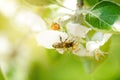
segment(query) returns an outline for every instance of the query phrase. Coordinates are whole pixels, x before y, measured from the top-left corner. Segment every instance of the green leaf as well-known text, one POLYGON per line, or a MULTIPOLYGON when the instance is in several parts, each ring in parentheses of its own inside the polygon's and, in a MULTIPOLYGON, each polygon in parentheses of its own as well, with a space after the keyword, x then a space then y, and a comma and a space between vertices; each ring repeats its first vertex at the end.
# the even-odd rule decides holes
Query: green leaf
POLYGON ((86 7, 86 4, 88 6, 92 6, 101 1, 103 0, 83 0, 86 7))
POLYGON ((120 29, 119 31, 120 26, 118 26, 120 23, 119 21, 120 17, 120 6, 118 4, 108 1, 103 1, 97 4, 85 15, 85 19, 86 23, 92 27, 92 28, 97 29, 103 31, 113 31, 115 32, 118 31, 116 32, 120 31, 120 29))
POLYGON ((120 0, 109 0, 112 1, 116 2, 120 4, 120 0))

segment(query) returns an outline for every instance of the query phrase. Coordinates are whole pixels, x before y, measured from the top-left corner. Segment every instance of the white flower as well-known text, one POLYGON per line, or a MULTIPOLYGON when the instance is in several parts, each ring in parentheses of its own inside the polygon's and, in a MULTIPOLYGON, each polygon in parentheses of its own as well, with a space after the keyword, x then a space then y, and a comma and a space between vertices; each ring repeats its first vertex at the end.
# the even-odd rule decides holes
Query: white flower
MULTIPOLYGON (((75 38, 74 37, 76 36, 81 38, 85 37, 85 36, 90 29, 80 25, 81 24, 71 23, 71 22, 67 24, 67 30, 68 34, 65 32, 58 31, 52 30, 47 30, 43 31, 38 34, 37 33, 36 39, 39 45, 43 46, 43 47, 51 49, 54 48, 53 45, 53 44, 58 43, 62 43, 60 42, 69 43, 71 41, 79 41, 75 38), (68 35, 70 34, 74 35, 72 37, 68 35), (70 39, 65 42, 64 41, 66 40, 64 39, 68 39, 68 38, 70 39), (62 39, 62 41, 60 41, 60 36, 62 39)), ((57 51, 61 53, 65 52, 64 51, 64 48, 56 48, 57 51)), ((73 47, 75 45, 75 46, 77 45, 76 44, 72 45, 71 47, 73 47)), ((78 48, 76 47, 76 49, 75 50, 78 48)))
POLYGON ((36 37, 38 44, 45 47, 45 48, 49 48, 49 49, 53 48, 52 45, 57 42, 62 42, 60 40, 60 36, 61 36, 63 41, 68 38, 68 35, 64 32, 57 31, 53 30, 48 30, 44 31, 38 34, 36 37))
POLYGON ((112 35, 113 34, 108 33, 96 32, 93 36, 91 40, 94 41, 95 41, 101 46, 105 44, 109 39, 112 35))
POLYGON ((91 30, 91 29, 83 26, 77 23, 75 23, 69 22, 71 23, 67 23, 66 27, 68 32, 69 33, 73 35, 74 36, 80 37, 81 38, 85 38, 85 37, 89 30, 91 30))
POLYGON ((69 22, 68 24, 67 22, 66 28, 67 32, 58 31, 54 30, 46 30, 39 33, 36 37, 38 44, 46 48, 53 49, 53 48, 57 50, 58 52, 62 54, 62 52, 63 54, 65 50, 69 50, 74 54, 80 56, 93 56, 98 60, 99 60, 99 56, 97 55, 103 56, 104 54, 105 53, 101 51, 100 48, 102 46, 106 43, 111 36, 111 34, 104 33, 100 32, 96 32, 91 39, 92 40, 86 41, 85 42, 86 46, 83 46, 83 44, 81 40, 83 39, 81 38, 86 38, 87 33, 92 29, 90 28, 88 28, 81 25, 77 23, 75 23, 69 22), (57 47, 54 47, 53 44, 54 44, 56 43, 58 44, 57 47), (70 47, 68 47, 68 43, 69 44, 71 43, 70 47), (76 43, 72 44, 72 41, 76 43), (60 46, 62 45, 62 47, 58 47, 60 46), (62 41, 60 40, 62 39, 62 41), (61 36, 61 39, 60 38, 61 36))
POLYGON ((82 47, 84 46, 80 44, 77 49, 73 50, 73 54, 80 56, 87 56, 87 53, 86 55, 87 51, 85 48, 86 47, 82 47))
POLYGON ((91 40, 86 43, 86 49, 91 52, 96 50, 97 49, 98 49, 105 44, 112 35, 113 34, 105 33, 104 34, 101 32, 96 32, 93 36, 91 40))
POLYGON ((109 39, 112 35, 113 34, 105 33, 104 34, 101 32, 96 32, 93 36, 91 40, 86 42, 86 47, 87 48, 83 47, 84 46, 80 44, 79 47, 78 51, 77 48, 74 52, 73 50, 73 54, 75 54, 79 56, 94 56, 96 60, 99 60, 100 55, 101 56, 105 56, 103 55, 107 52, 102 52, 100 49, 100 47, 104 45, 109 39))

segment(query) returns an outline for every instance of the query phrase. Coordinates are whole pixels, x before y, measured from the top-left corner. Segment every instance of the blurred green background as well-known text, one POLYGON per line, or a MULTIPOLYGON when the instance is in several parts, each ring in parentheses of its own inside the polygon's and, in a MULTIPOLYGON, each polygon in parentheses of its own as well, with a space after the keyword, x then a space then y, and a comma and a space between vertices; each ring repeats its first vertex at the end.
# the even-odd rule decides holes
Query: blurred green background
MULTIPOLYGON (((45 49, 45 48, 38 46, 37 41, 36 43, 35 37, 33 33, 29 28, 24 25, 20 25, 16 24, 13 20, 13 17, 16 15, 8 16, 4 15, 4 11, 0 8, 0 63, 1 68, 0 73, 0 80, 120 80, 120 67, 119 69, 120 63, 120 38, 120 34, 115 34, 111 37, 109 45, 110 45, 110 48, 108 48, 109 53, 106 58, 103 62, 99 62, 95 61, 91 58, 87 58, 79 57, 75 55, 67 53, 63 55, 54 50, 45 49)), ((21 5, 20 10, 22 6, 22 10, 26 6, 37 14, 41 15, 43 18, 48 17, 49 13, 53 14, 51 8, 43 8, 39 7, 32 6, 32 7, 24 2, 25 1, 17 0, 17 4, 21 5), (41 12, 44 11, 44 13, 41 12)), ((9 2, 14 1, 16 0, 12 0, 9 2)), ((1 7, 1 4, 0 3, 0 7, 1 7)), ((6 9, 7 8, 3 8, 4 9, 6 9)))

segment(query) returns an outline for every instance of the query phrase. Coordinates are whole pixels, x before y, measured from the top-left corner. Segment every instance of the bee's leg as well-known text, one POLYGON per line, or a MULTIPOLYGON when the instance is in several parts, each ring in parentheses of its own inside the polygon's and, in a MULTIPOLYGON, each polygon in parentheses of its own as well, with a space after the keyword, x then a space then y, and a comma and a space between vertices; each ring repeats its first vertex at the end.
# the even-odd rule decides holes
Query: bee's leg
POLYGON ((59 36, 61 42, 63 42, 62 39, 62 38, 63 37, 59 36))

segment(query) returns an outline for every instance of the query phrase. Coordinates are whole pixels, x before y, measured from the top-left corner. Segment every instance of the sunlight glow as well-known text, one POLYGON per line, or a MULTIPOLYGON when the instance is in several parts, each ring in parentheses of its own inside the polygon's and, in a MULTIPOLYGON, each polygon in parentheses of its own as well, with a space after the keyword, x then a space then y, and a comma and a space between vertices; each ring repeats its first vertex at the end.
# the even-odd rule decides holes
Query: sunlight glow
POLYGON ((11 16, 13 16, 16 11, 18 7, 17 3, 13 0, 0 0, 0 12, 4 13, 2 14, 8 17, 11 16))
POLYGON ((21 10, 23 11, 19 11, 16 16, 15 19, 16 23, 21 24, 19 25, 24 25, 28 27, 33 31, 37 32, 41 31, 46 30, 46 26, 45 22, 41 19, 41 17, 34 13, 28 10, 21 10))
POLYGON ((7 39, 8 38, 3 35, 0 35, 0 56, 2 54, 6 54, 10 52, 11 50, 11 48, 9 40, 7 39))

